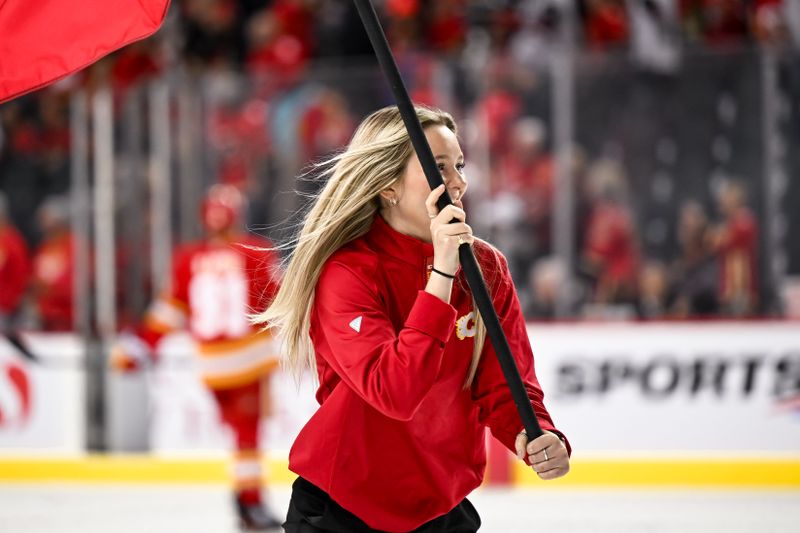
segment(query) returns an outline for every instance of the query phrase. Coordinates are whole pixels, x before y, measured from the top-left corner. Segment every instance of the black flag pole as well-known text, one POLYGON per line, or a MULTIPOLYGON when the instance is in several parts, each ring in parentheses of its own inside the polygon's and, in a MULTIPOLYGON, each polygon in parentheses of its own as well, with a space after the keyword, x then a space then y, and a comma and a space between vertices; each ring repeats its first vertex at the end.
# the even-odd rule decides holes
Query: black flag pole
MULTIPOLYGON (((470 245, 465 243, 459 247, 460 264, 486 327, 488 336, 493 346, 529 440, 533 440, 543 434, 536 417, 493 304, 472 249, 470 245)), ((354 0, 357 9, 383 72, 391 88, 409 136, 431 189, 434 189, 443 183, 441 175, 399 71, 376 13, 369 0, 354 0)), ((446 190, 437 202, 440 210, 453 203, 446 190)))

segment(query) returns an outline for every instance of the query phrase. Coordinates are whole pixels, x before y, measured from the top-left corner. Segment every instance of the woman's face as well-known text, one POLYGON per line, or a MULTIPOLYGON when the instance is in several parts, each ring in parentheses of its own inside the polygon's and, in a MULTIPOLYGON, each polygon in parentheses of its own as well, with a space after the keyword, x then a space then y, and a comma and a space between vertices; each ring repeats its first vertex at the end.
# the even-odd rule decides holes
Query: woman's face
MULTIPOLYGON (((402 233, 430 242, 430 219, 426 208, 425 201, 431 191, 417 156, 414 154, 409 158, 402 176, 396 185, 381 195, 387 200, 393 198, 397 199, 397 205, 385 207, 383 211, 384 217, 391 226, 402 233)), ((462 200, 467 189, 467 183, 464 171, 464 156, 455 133, 443 125, 436 125, 425 128, 425 133, 448 192, 455 205, 463 208, 462 200)))

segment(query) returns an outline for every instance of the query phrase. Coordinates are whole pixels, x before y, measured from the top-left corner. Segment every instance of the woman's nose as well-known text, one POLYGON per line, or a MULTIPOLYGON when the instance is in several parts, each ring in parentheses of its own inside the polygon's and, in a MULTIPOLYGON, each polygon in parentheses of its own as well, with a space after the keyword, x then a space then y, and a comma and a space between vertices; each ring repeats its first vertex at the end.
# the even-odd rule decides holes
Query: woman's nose
POLYGON ((466 177, 462 174, 457 171, 453 171, 447 173, 443 175, 443 179, 448 189, 454 188, 462 189, 466 189, 466 177))

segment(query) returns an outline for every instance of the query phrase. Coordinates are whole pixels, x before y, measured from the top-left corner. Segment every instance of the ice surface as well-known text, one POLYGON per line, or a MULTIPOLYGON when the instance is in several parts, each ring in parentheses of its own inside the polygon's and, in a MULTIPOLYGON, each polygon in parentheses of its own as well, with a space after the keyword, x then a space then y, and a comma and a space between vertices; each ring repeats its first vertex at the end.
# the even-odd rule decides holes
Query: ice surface
MULTIPOLYGON (((482 533, 543 532, 578 533, 800 533, 800 492, 749 491, 577 490, 515 490, 481 489, 470 497, 483 517, 482 533)), ((230 497, 223 486, 56 484, 1 484, 0 489, 0 530, 4 533, 98 533, 186 532, 235 533, 230 497)), ((270 498, 276 510, 285 511, 289 496, 289 487, 281 486, 272 491, 270 498)))

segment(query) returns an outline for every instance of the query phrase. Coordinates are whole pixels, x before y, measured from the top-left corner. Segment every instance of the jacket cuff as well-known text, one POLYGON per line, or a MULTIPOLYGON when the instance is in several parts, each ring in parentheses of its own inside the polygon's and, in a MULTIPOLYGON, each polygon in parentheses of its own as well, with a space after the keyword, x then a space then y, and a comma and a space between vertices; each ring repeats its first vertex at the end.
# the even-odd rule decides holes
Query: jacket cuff
POLYGON ((572 457, 571 456, 572 449, 569 441, 565 435, 560 431, 554 428, 547 430, 557 435, 562 442, 565 446, 567 450, 568 456, 572 457))
POLYGON ((444 344, 449 340, 455 327, 456 311, 454 307, 435 296, 425 291, 418 291, 418 295, 406 321, 405 326, 416 330, 438 340, 444 344))

